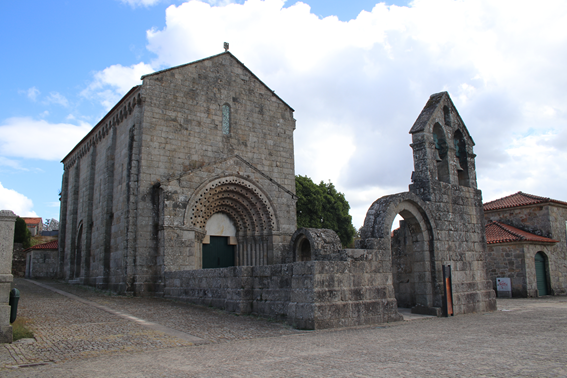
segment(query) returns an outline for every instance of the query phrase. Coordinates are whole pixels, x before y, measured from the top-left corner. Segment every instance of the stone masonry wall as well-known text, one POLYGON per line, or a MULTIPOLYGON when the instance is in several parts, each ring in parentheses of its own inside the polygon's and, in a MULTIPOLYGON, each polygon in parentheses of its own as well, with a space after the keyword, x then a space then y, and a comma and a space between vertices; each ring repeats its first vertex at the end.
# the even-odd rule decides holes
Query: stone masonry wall
MULTIPOLYGON (((483 213, 481 192, 475 189, 441 183, 432 184, 439 187, 434 189, 430 205, 436 227, 435 239, 437 282, 441 282, 442 276, 441 265, 451 265, 452 269, 453 295, 453 305, 455 314, 496 310, 495 297, 491 283, 486 276, 485 264, 486 242, 483 221, 483 213)), ((441 294, 443 288, 439 287, 435 289, 441 294)))
POLYGON ((526 275, 526 266, 524 244, 495 244, 488 246, 486 257, 486 267, 488 279, 492 282, 493 288, 496 292, 496 278, 510 278, 512 289, 512 297, 521 297, 534 296, 528 294, 526 275))
POLYGON ((63 160, 65 170, 62 183, 59 243, 59 276, 68 280, 120 292, 126 291, 126 276, 127 272, 125 258, 128 248, 126 240, 129 223, 129 196, 131 172, 138 170, 133 158, 132 131, 139 127, 141 112, 141 99, 138 95, 140 89, 135 87, 121 100, 63 160))
POLYGON ((294 263, 251 267, 241 267, 169 272, 165 273, 166 281, 165 296, 192 303, 207 305, 242 314, 254 314, 283 320, 297 328, 306 329, 317 329, 361 325, 397 321, 402 320, 397 311, 390 284, 389 263, 380 261, 366 262, 298 262, 294 263))
POLYGON ((550 222, 549 206, 539 205, 541 206, 533 206, 489 211, 485 213, 485 217, 486 221, 499 221, 531 233, 537 235, 543 236, 548 238, 552 238, 552 226, 550 222))

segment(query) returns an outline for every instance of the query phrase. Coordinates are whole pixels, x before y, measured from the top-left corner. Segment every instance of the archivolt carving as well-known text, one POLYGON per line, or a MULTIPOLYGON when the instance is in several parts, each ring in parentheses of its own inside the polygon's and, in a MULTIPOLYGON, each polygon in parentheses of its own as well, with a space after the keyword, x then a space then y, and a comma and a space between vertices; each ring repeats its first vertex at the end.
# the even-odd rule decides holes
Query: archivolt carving
POLYGON ((242 233, 259 235, 269 231, 277 229, 277 221, 275 213, 266 194, 261 191, 256 185, 240 177, 230 176, 215 179, 199 189, 190 199, 187 209, 185 224, 204 229, 208 220, 213 214, 221 212, 227 214, 234 222, 238 232, 242 233))

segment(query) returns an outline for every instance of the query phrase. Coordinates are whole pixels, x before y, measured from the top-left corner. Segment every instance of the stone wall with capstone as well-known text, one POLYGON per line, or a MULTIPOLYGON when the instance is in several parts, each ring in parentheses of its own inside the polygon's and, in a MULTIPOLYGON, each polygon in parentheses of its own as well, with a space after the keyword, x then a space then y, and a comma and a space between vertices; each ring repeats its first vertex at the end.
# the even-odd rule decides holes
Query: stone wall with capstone
POLYGON ((370 261, 316 261, 249 267, 251 266, 169 272, 165 274, 165 297, 197 304, 210 306, 241 314, 253 314, 281 320, 299 329, 320 329, 392 322, 402 320, 398 312, 391 287, 390 262, 386 259, 370 261))

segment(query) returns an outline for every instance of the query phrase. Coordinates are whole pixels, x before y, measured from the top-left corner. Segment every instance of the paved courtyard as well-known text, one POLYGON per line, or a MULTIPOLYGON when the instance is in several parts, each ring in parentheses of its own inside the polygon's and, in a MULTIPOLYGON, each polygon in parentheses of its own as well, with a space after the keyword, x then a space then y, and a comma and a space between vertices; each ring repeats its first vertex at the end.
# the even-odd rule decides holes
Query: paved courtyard
POLYGON ((0 346, 0 377, 323 377, 567 377, 567 297, 547 297, 536 299, 499 299, 497 312, 444 318, 423 317, 406 315, 407 321, 373 326, 321 331, 299 331, 282 324, 250 316, 237 316, 212 309, 159 299, 113 296, 83 287, 50 281, 31 281, 16 279, 15 286, 22 292, 18 316, 30 319, 36 340, 0 346))

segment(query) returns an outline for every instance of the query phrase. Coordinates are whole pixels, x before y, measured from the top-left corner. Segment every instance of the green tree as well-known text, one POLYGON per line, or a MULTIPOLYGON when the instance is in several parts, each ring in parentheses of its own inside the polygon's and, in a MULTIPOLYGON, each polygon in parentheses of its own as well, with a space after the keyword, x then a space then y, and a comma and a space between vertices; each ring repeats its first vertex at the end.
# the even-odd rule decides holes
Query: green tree
POLYGON ((24 248, 30 248, 31 233, 27 227, 23 218, 17 217, 15 224, 14 243, 22 243, 24 248))
POLYGON ((356 230, 352 224, 352 218, 349 214, 350 207, 343 194, 337 191, 331 182, 325 183, 322 181, 318 186, 307 176, 296 175, 296 192, 298 199, 296 207, 297 215, 297 228, 322 228, 331 229, 335 231, 339 237, 343 246, 349 246, 352 242, 356 230))

